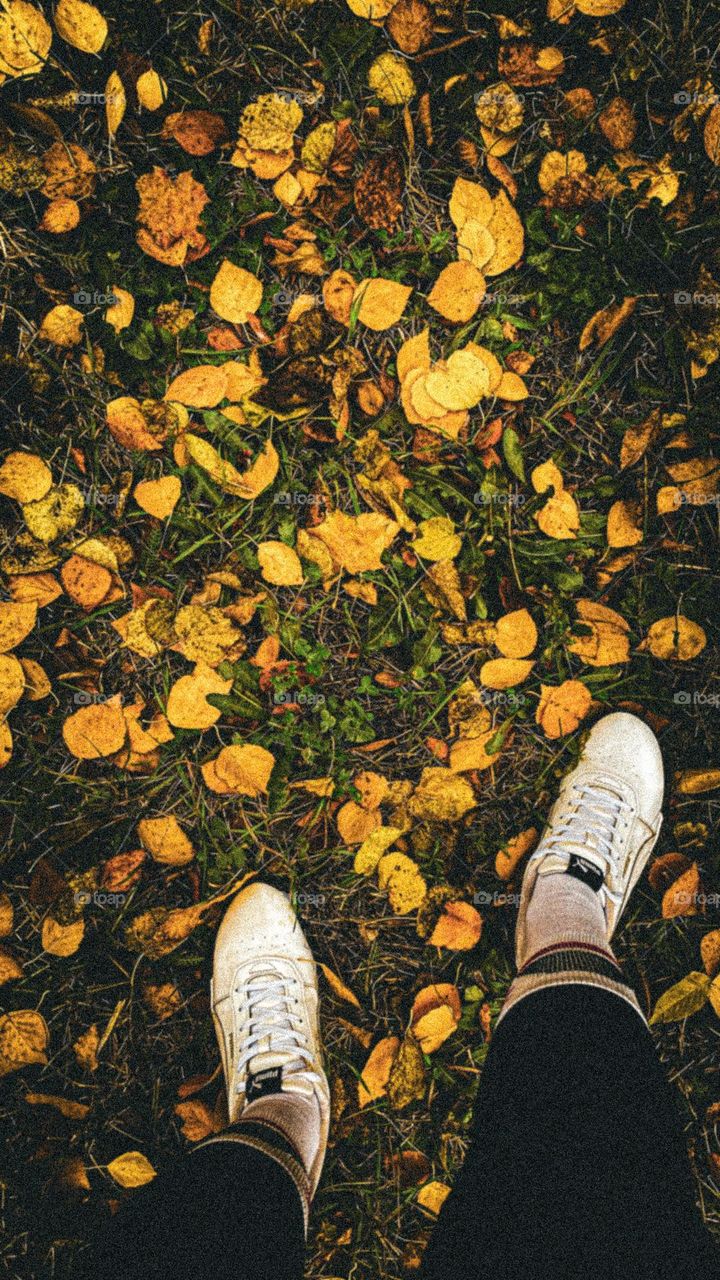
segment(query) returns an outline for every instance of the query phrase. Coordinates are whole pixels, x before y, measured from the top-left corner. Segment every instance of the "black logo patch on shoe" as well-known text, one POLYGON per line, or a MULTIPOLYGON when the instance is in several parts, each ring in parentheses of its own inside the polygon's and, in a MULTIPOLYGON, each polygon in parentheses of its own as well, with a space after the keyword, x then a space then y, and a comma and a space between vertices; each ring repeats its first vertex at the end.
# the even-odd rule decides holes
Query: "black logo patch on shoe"
POLYGON ((267 1095, 282 1092, 282 1067, 270 1068, 249 1074, 247 1084, 245 1098, 248 1103, 267 1095))
POLYGON ((604 882, 604 877, 601 871, 592 863, 572 853, 565 873, 579 880, 596 892, 600 889, 604 882))

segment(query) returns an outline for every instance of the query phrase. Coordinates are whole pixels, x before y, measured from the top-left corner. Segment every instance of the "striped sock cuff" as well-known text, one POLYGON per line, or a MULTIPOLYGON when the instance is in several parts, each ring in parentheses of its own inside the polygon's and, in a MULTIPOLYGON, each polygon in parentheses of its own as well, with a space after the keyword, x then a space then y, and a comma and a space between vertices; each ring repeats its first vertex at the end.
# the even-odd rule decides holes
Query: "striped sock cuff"
POLYGON ((622 971, 611 953, 595 943, 584 940, 570 939, 545 948, 531 956, 525 961, 511 985, 498 1019, 498 1023, 512 1007, 525 997, 537 991, 560 985, 584 985, 600 987, 613 993, 628 1002, 644 1020, 643 1015, 634 993, 625 981, 622 971))
POLYGON ((250 1147, 281 1165, 294 1183, 300 1197, 304 1220, 305 1234, 307 1234, 311 1196, 310 1180, 292 1145, 280 1130, 264 1120, 241 1120, 230 1128, 216 1135, 212 1135, 198 1143, 191 1151, 195 1151, 212 1144, 233 1142, 250 1147))

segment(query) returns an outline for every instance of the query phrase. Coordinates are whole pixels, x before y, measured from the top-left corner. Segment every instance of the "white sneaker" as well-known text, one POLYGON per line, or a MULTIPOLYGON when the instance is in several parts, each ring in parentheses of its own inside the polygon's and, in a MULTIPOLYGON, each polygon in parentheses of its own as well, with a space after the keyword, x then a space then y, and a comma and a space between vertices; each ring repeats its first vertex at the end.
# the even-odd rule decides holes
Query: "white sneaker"
POLYGON ((313 1194, 319 1180, 326 1151, 330 1113, 329 1087, 323 1067, 318 1017, 318 983, 313 956, 287 896, 264 883, 254 883, 236 895, 221 923, 215 944, 211 1002, 227 1089, 229 1123, 236 1123, 249 1103, 271 1094, 296 1094, 316 1099, 320 1114, 320 1142, 311 1168, 306 1170, 313 1194))
POLYGON ((600 720, 590 731, 577 767, 565 777, 537 849, 530 858, 524 874, 516 936, 518 957, 525 955, 525 923, 528 905, 538 877, 560 872, 570 873, 596 890, 604 912, 609 940, 659 836, 664 785, 663 765, 659 745, 653 731, 641 720, 628 713, 613 713, 600 720))

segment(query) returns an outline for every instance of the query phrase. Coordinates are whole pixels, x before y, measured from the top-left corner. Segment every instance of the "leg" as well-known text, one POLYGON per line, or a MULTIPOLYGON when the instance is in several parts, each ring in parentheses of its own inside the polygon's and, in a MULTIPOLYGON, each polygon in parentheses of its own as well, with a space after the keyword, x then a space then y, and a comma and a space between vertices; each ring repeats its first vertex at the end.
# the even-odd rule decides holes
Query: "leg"
POLYGON ((175 1280, 184 1275, 190 1280, 217 1280, 218 1269, 228 1270, 235 1280, 302 1280, 305 1236, 302 1200, 291 1177, 280 1164, 260 1151, 231 1139, 196 1148, 147 1187, 135 1192, 130 1204, 111 1221, 86 1270, 88 1280, 175 1280))
POLYGON ((287 897, 266 885, 254 884, 237 896, 224 916, 216 941, 212 989, 212 1006, 227 1090, 229 1129, 198 1144, 180 1163, 134 1195, 127 1209, 119 1212, 89 1264, 92 1280, 169 1280, 186 1275, 192 1280, 216 1280, 219 1267, 228 1267, 235 1280, 301 1280, 308 1213, 324 1162, 329 1122, 329 1089, 323 1068, 317 1013, 317 979, 312 955, 287 897))
POLYGON ((671 1280, 716 1274, 712 1248, 696 1212, 682 1131, 645 1022, 611 950, 609 938, 658 836, 662 795, 662 763, 653 734, 632 716, 609 716, 592 730, 578 768, 564 781, 546 830, 524 876, 517 935, 518 976, 512 985, 481 1077, 470 1154, 426 1252, 422 1280, 671 1280))

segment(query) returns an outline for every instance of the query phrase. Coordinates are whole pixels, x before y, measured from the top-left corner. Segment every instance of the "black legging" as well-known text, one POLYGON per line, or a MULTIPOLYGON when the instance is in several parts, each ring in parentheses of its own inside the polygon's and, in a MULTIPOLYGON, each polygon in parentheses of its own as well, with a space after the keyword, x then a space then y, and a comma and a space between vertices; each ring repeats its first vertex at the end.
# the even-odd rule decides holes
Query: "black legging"
MULTIPOLYGON (((719 1274, 718 1255, 698 1217, 680 1122, 649 1033, 636 1012, 621 999, 599 987, 557 986, 533 993, 513 1007, 499 1025, 484 1066, 476 1103, 471 1150, 429 1242, 420 1280, 687 1280, 706 1280, 719 1274)), ((301 1280, 304 1262, 303 1222, 298 1193, 286 1172, 264 1155, 235 1143, 217 1143, 194 1151, 142 1191, 113 1222, 91 1271, 100 1280, 173 1280, 180 1276, 203 1280, 301 1280)))

